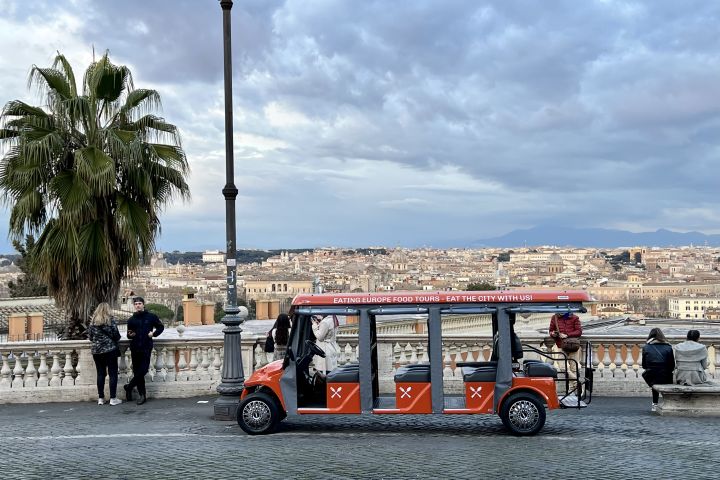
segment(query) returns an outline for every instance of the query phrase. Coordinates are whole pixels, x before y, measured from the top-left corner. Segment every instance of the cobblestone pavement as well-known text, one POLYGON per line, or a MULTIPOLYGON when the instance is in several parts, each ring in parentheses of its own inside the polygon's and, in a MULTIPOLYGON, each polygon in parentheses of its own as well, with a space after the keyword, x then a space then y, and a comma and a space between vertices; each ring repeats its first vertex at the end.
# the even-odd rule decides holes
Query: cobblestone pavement
POLYGON ((244 478, 330 478, 335 479, 480 478, 717 478, 720 467, 720 418, 692 418, 662 417, 649 413, 650 398, 596 398, 586 410, 558 410, 549 412, 546 426, 538 436, 520 439, 506 434, 497 416, 320 416, 287 418, 275 435, 251 437, 243 433, 235 423, 211 420, 213 397, 176 400, 151 400, 140 408, 133 403, 114 407, 85 403, 26 405, 0 405, 0 468, 3 478, 212 478, 234 476, 244 478))

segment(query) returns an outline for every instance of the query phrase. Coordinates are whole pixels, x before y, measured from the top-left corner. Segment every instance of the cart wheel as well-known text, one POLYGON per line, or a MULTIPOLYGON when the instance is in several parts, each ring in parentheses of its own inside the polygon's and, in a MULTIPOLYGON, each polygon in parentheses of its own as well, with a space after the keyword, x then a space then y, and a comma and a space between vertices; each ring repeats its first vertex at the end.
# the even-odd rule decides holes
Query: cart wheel
POLYGON ((249 395, 242 400, 239 406, 237 420, 240 427, 247 433, 251 435, 255 435, 272 433, 281 419, 280 410, 274 398, 267 394, 261 392, 257 392, 249 395))
POLYGON ((542 401, 535 395, 527 393, 517 393, 511 395, 508 399, 504 401, 500 412, 500 416, 504 424, 512 434, 520 436, 526 436, 533 435, 540 431, 544 425, 546 418, 546 412, 542 401))

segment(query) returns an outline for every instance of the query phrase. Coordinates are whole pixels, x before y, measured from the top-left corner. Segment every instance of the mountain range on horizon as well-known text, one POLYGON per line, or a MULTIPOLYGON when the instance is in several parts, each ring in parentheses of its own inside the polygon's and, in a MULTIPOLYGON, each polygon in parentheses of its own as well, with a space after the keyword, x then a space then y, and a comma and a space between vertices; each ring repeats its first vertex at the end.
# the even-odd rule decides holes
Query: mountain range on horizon
POLYGON ((501 236, 472 241, 469 246, 474 247, 516 247, 548 245, 582 247, 612 248, 642 246, 653 247, 672 247, 696 245, 720 246, 720 235, 716 234, 709 235, 699 232, 676 232, 665 229, 659 229, 653 232, 633 232, 613 229, 561 227, 549 226, 538 226, 532 228, 515 230, 501 236))

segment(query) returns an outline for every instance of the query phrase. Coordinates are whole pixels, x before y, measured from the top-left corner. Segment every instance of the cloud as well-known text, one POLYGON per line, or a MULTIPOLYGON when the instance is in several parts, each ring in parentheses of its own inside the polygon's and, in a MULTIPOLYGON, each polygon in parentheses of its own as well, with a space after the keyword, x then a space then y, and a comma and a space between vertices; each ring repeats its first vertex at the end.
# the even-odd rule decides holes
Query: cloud
MULTIPOLYGON (((716 231, 717 219, 707 212, 720 211, 714 180, 719 172, 718 156, 720 41, 716 29, 720 6, 705 1, 673 2, 563 1, 540 5, 500 1, 479 3, 459 0, 436 2, 253 0, 233 4, 234 133, 239 245, 288 246, 394 244, 421 245, 449 238, 483 238, 550 222, 577 226, 716 231)), ((163 97, 163 114, 180 128, 191 167, 192 202, 168 207, 160 246, 173 249, 224 245, 224 203, 220 191, 225 184, 224 108, 222 77, 222 15, 218 3, 181 0, 172 2, 48 1, 33 9, 18 0, 1 0, 0 40, 8 53, 0 59, 0 89, 7 98, 29 97, 24 87, 30 64, 48 65, 56 49, 65 51, 79 70, 90 58, 92 45, 132 68, 137 86, 157 88, 163 97)))

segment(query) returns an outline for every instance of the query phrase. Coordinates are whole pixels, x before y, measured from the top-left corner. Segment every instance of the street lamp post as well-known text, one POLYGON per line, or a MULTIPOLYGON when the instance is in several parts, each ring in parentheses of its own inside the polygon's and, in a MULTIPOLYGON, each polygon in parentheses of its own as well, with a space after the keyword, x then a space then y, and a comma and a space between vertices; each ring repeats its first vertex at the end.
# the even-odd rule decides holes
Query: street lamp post
POLYGON ((235 203, 238 191, 234 183, 233 120, 232 111, 232 73, 231 50, 231 9, 233 4, 232 0, 220 0, 223 16, 224 73, 226 184, 222 191, 226 204, 226 237, 227 297, 224 309, 225 314, 221 321, 224 325, 224 357, 222 369, 222 379, 216 390, 222 395, 214 402, 214 419, 219 420, 232 420, 236 418, 240 395, 244 386, 244 378, 241 347, 241 324, 247 315, 247 309, 237 307, 236 274, 236 236, 235 203))

